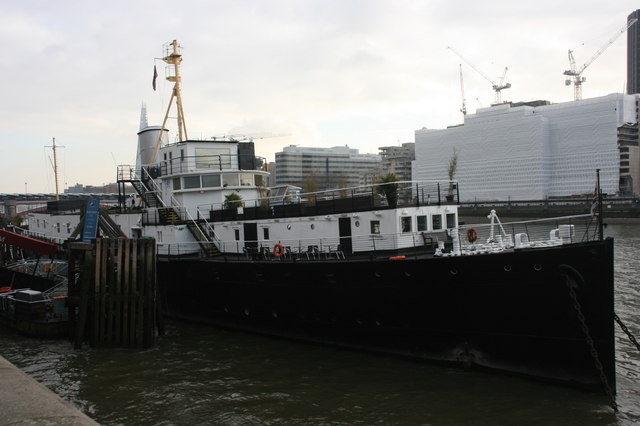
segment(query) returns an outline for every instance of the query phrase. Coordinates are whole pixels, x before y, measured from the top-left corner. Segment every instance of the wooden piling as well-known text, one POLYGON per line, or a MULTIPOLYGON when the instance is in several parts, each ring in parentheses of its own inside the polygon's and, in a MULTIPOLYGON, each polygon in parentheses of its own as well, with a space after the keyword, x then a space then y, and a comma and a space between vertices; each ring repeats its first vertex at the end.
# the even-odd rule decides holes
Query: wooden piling
POLYGON ((77 243, 70 243, 70 301, 78 304, 69 312, 74 314, 75 345, 78 349, 86 338, 93 347, 121 347, 146 348, 154 346, 160 325, 157 291, 156 274, 155 239, 97 238, 93 244, 77 243), (80 271, 80 277, 77 281, 72 275, 72 271, 80 271))

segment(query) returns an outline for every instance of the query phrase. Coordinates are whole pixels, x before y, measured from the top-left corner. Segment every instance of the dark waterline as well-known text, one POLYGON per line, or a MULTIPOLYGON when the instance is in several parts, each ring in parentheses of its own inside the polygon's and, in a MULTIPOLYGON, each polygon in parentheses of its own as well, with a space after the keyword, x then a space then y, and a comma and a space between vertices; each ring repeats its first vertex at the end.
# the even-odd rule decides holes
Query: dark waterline
MULTIPOLYGON (((168 322, 166 334, 155 349, 143 351, 87 349, 77 352, 65 341, 55 342, 27 339, 5 330, 0 331, 0 354, 104 425, 177 425, 210 424, 236 425, 279 424, 342 425, 346 424, 523 425, 557 424, 568 425, 629 425, 640 422, 640 355, 622 332, 617 330, 617 370, 619 415, 613 414, 605 396, 513 377, 447 368, 392 358, 292 342, 186 323, 168 322)), ((616 225, 607 226, 606 233, 616 239, 616 312, 640 339, 640 225, 616 225)))

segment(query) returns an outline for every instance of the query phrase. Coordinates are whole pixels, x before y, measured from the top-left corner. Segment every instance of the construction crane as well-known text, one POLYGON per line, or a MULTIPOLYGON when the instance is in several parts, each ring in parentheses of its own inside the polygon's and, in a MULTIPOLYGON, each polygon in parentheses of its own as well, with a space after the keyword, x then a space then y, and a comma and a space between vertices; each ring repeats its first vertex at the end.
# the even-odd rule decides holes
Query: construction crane
POLYGON ((461 88, 462 108, 459 110, 463 113, 463 118, 465 117, 467 112, 466 107, 466 101, 464 91, 463 75, 462 70, 462 64, 459 64, 460 70, 460 84, 461 88))
POLYGON ((620 29, 615 34, 608 42, 604 45, 587 61, 582 66, 578 71, 572 49, 567 51, 570 65, 570 70, 565 70, 563 74, 569 77, 565 81, 565 85, 568 86, 573 83, 574 87, 574 100, 582 100, 582 85, 587 79, 581 75, 585 69, 592 63, 622 34, 639 19, 635 18, 632 18, 620 29))
POLYGON ((493 104, 498 104, 502 103, 501 98, 501 92, 503 89, 507 89, 511 87, 511 83, 505 83, 505 80, 508 69, 509 68, 505 67, 503 74, 498 83, 497 83, 482 72, 471 62, 463 56, 452 47, 448 46, 448 48, 468 64, 472 68, 488 81, 492 84, 492 88, 495 92, 495 103, 493 104))

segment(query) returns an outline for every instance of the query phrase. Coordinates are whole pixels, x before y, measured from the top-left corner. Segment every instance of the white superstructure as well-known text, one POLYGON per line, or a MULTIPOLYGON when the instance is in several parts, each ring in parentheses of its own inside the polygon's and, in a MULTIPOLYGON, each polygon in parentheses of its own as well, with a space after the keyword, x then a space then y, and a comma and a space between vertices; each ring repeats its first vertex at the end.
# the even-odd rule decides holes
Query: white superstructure
POLYGON ((614 194, 618 192, 620 173, 620 152, 618 148, 618 128, 626 123, 637 123, 637 95, 610 94, 602 97, 556 104, 538 103, 519 105, 503 104, 481 109, 465 118, 464 125, 438 130, 423 129, 415 131, 416 159, 413 164, 413 180, 427 180, 445 176, 455 148, 458 156, 458 166, 455 178, 460 184, 460 201, 542 199, 580 194, 593 193, 595 186, 595 169, 601 169, 601 182, 604 193, 614 194))

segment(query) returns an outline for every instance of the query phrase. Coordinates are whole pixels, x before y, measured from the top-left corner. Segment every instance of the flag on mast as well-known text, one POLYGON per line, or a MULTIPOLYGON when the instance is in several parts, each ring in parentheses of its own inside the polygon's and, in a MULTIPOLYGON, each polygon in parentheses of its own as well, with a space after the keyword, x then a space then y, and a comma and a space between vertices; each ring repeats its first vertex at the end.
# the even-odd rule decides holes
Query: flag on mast
POLYGON ((155 64, 154 66, 154 72, 153 76, 152 85, 154 92, 156 89, 156 80, 158 75, 157 70, 155 64))

